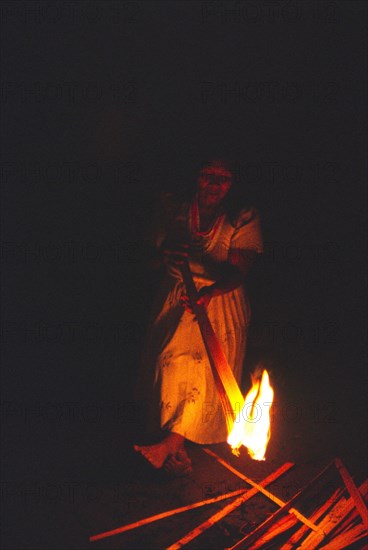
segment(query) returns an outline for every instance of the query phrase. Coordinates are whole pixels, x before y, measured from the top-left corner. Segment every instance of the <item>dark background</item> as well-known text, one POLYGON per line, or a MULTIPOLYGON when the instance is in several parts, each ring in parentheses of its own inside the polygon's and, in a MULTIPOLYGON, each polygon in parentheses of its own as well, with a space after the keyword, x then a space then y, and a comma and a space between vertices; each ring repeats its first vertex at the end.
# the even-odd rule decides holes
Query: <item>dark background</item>
MULTIPOLYGON (((160 190, 182 191, 195 180, 197 163, 211 155, 226 156, 233 160, 242 197, 259 208, 266 246, 247 282, 254 314, 247 361, 249 371, 258 359, 268 363, 278 396, 289 387, 288 399, 293 400, 293 387, 311 399, 301 415, 310 415, 316 406, 333 408, 323 416, 336 424, 349 417, 348 432, 341 432, 339 452, 346 448, 353 469, 364 463, 366 411, 365 328, 366 63, 365 44, 366 3, 354 1, 264 2, 6 2, 2 4, 2 69, 3 305, 2 309, 4 466, 6 504, 20 488, 45 477, 82 476, 87 461, 91 476, 104 475, 113 454, 121 452, 125 432, 135 431, 136 405, 132 397, 149 305, 158 282, 142 270, 142 242, 160 190), (350 451, 349 432, 359 433, 362 448, 350 451), (73 454, 76 440, 87 442, 78 456, 73 454), (99 439, 106 435, 101 455, 99 439)), ((7 548, 13 548, 11 520, 6 534, 7 548)))

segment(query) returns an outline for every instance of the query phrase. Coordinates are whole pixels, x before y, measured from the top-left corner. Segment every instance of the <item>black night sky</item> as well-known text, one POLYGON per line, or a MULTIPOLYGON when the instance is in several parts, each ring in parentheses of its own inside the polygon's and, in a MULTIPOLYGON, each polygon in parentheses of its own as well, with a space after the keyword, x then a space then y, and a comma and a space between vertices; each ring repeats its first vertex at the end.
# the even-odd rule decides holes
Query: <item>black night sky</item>
POLYGON ((209 156, 229 157, 233 162, 242 199, 256 205, 261 215, 265 248, 247 281, 253 312, 247 367, 260 359, 268 363, 278 393, 292 399, 300 392, 310 405, 300 404, 304 418, 317 404, 327 406, 321 431, 349 429, 330 456, 341 455, 352 471, 360 475, 366 451, 365 425, 365 415, 366 179, 366 3, 362 1, 291 1, 205 2, 29 1, 2 2, 2 261, 3 265, 2 362, 3 474, 7 517, 3 532, 4 550, 88 548, 80 542, 85 534, 104 529, 107 519, 99 521, 98 513, 58 534, 67 512, 44 514, 47 498, 33 506, 33 521, 29 521, 29 507, 16 492, 52 481, 117 479, 126 454, 123 441, 130 441, 136 408, 132 397, 148 313, 157 282, 144 271, 143 240, 161 191, 182 192, 193 184, 198 163, 209 156), (349 437, 361 442, 361 448, 349 449, 349 437), (35 518, 53 523, 47 533, 35 518))

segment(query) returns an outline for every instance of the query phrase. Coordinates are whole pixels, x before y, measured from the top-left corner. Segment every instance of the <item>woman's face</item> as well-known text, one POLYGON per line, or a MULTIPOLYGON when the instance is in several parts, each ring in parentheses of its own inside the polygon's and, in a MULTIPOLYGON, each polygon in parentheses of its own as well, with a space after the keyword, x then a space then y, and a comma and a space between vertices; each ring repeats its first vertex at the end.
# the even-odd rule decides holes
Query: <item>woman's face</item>
POLYGON ((198 180, 199 201, 201 206, 214 207, 221 203, 228 193, 232 185, 232 174, 222 166, 207 166, 201 170, 198 180))

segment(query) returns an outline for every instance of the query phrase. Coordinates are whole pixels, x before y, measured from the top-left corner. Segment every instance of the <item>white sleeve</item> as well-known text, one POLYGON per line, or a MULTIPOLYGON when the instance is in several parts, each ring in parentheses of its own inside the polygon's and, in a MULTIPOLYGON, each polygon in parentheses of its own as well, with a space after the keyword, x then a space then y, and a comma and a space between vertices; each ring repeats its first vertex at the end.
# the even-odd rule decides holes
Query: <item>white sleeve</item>
POLYGON ((248 208, 241 211, 235 223, 235 230, 231 238, 230 245, 230 250, 252 250, 258 253, 263 253, 263 243, 260 220, 258 212, 255 208, 248 208))

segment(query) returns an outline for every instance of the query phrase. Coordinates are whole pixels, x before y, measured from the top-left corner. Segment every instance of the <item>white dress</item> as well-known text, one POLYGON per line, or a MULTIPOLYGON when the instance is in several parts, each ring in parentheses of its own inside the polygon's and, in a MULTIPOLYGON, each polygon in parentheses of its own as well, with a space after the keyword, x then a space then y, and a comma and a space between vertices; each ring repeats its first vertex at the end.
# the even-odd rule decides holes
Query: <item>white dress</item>
MULTIPOLYGON (((179 433, 187 439, 200 444, 225 442, 228 436, 225 419, 198 324, 191 313, 184 310, 179 301, 185 290, 180 271, 177 266, 168 266, 166 275, 154 304, 144 355, 144 368, 151 370, 153 381, 153 393, 151 397, 159 414, 159 422, 162 429, 179 433)), ((167 195, 163 210, 158 217, 158 222, 151 236, 154 244, 159 248, 170 241, 190 243, 190 267, 197 290, 214 282, 219 275, 219 267, 236 253, 240 259, 243 250, 263 251, 262 239, 258 214, 254 208, 244 208, 233 223, 226 214, 219 217, 207 233, 198 233, 198 211, 195 198, 193 203, 176 203, 167 195)), ((207 309, 208 316, 238 383, 240 384, 246 345, 247 329, 250 318, 250 309, 244 287, 240 286, 233 291, 212 298, 207 309)))

